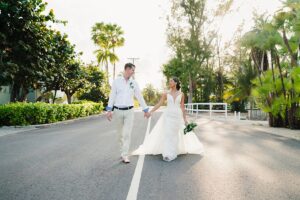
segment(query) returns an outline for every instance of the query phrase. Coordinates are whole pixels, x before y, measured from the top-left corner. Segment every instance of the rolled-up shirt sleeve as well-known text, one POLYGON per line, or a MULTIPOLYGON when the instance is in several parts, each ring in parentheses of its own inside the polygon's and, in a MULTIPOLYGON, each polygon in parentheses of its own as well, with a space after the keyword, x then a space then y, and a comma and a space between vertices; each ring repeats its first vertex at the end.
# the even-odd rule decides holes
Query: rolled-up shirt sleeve
POLYGON ((149 110, 148 106, 146 104, 144 99, 142 95, 139 87, 136 81, 135 84, 135 88, 134 92, 135 96, 140 104, 144 112, 148 112, 149 110))
POLYGON ((112 111, 114 103, 115 103, 116 96, 117 90, 116 83, 117 85, 116 81, 117 80, 115 80, 112 85, 112 88, 110 93, 109 98, 108 104, 106 108, 107 111, 112 111))

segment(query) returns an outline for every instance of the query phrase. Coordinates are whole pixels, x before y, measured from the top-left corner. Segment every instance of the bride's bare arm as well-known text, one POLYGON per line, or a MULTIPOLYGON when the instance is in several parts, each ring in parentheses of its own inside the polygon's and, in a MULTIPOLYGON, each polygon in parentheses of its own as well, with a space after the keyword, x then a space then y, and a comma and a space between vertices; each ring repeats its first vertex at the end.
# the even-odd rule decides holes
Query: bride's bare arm
POLYGON ((184 122, 187 124, 188 123, 186 118, 186 114, 184 102, 184 93, 182 93, 181 102, 181 108, 183 116, 184 122))
POLYGON ((150 112, 150 114, 151 114, 157 110, 162 104, 163 106, 163 104, 166 99, 167 94, 165 93, 163 93, 160 100, 153 108, 150 112))

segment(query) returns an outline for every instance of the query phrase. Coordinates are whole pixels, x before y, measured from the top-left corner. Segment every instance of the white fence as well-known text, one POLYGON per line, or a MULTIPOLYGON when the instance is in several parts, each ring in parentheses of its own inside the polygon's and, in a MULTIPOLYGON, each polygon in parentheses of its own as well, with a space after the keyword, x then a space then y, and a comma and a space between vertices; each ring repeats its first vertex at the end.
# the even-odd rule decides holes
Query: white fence
POLYGON ((188 113, 193 114, 195 113, 197 118, 200 111, 201 112, 209 112, 209 116, 212 117, 212 113, 224 113, 226 120, 227 118, 227 114, 228 110, 227 107, 227 103, 187 103, 189 104, 185 104, 185 108, 188 113), (214 106, 220 106, 223 108, 221 109, 214 109, 214 106), (199 108, 201 107, 205 107, 205 106, 207 107, 208 105, 208 109, 199 108))

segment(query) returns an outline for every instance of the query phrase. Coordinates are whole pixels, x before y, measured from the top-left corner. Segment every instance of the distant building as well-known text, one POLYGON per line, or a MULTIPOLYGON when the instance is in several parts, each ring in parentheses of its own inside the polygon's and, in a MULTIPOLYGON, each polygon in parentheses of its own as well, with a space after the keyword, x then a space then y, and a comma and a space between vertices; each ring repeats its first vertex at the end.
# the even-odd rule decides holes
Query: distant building
POLYGON ((1 86, 0 95, 0 104, 4 104, 9 102, 10 100, 10 91, 11 93, 10 88, 9 86, 1 86))
MULTIPOLYGON (((1 86, 0 95, 0 104, 5 104, 10 102, 11 87, 9 86, 1 86)), ((41 96, 41 91, 39 89, 37 90, 30 89, 27 98, 27 102, 36 102, 36 99, 41 96)), ((61 98, 62 100, 58 103, 67 103, 66 98, 64 92, 58 91, 57 92, 56 99, 61 98)))

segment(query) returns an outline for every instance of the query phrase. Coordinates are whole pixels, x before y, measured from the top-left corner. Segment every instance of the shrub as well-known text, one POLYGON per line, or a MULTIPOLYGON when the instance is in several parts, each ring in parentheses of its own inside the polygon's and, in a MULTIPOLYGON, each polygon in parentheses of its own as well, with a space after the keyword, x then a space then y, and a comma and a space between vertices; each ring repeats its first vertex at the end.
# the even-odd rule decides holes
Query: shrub
POLYGON ((75 104, 51 104, 39 102, 37 103, 23 103, 17 102, 19 103, 12 103, 0 105, 0 126, 24 125, 37 124, 51 123, 59 121, 92 115, 101 113, 103 110, 103 104, 101 103, 86 102, 82 102, 75 104))

